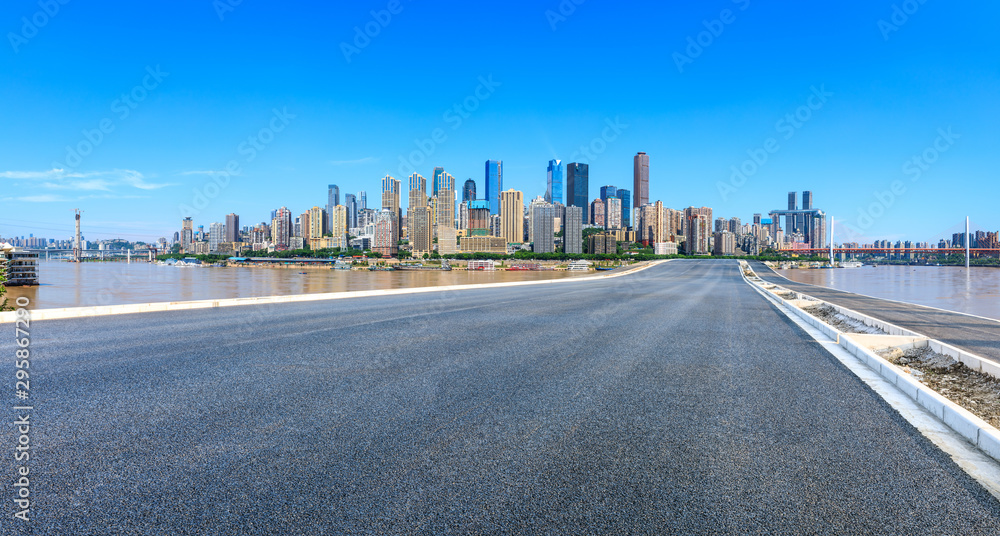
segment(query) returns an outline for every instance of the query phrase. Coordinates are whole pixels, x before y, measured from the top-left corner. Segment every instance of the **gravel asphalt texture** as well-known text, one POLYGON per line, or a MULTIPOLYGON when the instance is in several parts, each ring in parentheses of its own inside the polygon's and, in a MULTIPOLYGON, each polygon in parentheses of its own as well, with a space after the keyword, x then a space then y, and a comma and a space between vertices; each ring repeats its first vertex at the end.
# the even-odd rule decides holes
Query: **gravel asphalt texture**
POLYGON ((795 282, 777 274, 762 262, 754 261, 750 266, 764 280, 804 294, 860 312, 960 348, 981 357, 1000 362, 1000 321, 935 309, 915 304, 902 303, 850 293, 825 287, 795 282))
MULTIPOLYGON (((1000 535, 1000 504, 854 375, 742 280, 735 261, 675 261, 615 279, 330 301, 35 322, 32 328, 32 522, 12 521, 11 487, 6 485, 1 534, 924 534, 1000 535)), ((3 422, 4 483, 14 479, 12 416, 3 422)), ((3 386, 13 392, 13 359, 5 359, 3 386)), ((13 356, 12 335, 0 340, 2 355, 13 356)))

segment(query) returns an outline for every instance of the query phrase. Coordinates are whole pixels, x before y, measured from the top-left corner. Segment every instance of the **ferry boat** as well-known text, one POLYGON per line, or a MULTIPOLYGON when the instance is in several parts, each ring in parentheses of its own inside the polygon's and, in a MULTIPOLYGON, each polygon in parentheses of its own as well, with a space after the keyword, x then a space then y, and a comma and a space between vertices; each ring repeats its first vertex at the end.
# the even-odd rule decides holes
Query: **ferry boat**
POLYGON ((467 270, 472 271, 495 271, 495 262, 492 260, 473 260, 468 262, 467 270))
POLYGON ((522 263, 513 265, 507 268, 507 271, 540 271, 542 268, 540 264, 536 263, 522 263))
POLYGON ((574 261, 568 264, 568 271, 589 271, 591 267, 591 263, 587 261, 583 260, 574 261))
POLYGON ((370 271, 395 271, 393 267, 381 265, 370 265, 368 269, 370 271))
POLYGON ((845 268, 859 268, 863 266, 864 265, 860 262, 856 261, 846 261, 848 262, 844 262, 840 263, 840 267, 845 268))
POLYGON ((440 265, 424 265, 420 263, 410 264, 399 264, 395 265, 394 269, 400 271, 452 271, 451 266, 446 262, 444 262, 440 265))

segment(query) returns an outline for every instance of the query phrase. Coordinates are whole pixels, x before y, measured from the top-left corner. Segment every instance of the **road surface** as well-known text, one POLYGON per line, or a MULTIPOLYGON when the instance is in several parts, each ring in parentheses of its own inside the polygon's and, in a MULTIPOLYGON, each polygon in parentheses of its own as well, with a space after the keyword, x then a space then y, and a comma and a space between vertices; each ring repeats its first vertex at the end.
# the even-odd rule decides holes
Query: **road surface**
MULTIPOLYGON (((36 322, 32 334, 32 534, 937 534, 992 535, 1000 533, 1000 504, 855 376, 741 280, 735 261, 676 261, 610 280, 303 303, 36 322)), ((24 523, 5 518, 0 534, 24 533, 24 523)), ((4 422, 5 451, 13 453, 13 418, 4 422)), ((0 463, 7 481, 13 478, 13 456, 0 463)), ((12 337, 5 338, 0 351, 13 355, 12 337)))

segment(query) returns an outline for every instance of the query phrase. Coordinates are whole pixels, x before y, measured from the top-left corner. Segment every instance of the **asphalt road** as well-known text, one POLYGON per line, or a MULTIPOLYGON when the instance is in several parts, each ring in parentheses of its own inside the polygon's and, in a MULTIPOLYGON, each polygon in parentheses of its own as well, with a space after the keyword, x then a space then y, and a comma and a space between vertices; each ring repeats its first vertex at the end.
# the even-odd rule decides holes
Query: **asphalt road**
POLYGON ((865 314, 961 348, 976 355, 1000 362, 1000 321, 966 315, 927 307, 915 304, 902 303, 864 296, 820 286, 794 282, 777 274, 763 263, 756 261, 751 263, 753 269, 762 279, 782 286, 865 314))
MULTIPOLYGON (((305 303, 38 322, 32 325, 32 498, 31 534, 932 534, 995 535, 1000 533, 1000 504, 844 367, 741 280, 736 263, 725 261, 676 261, 612 280, 305 303)), ((12 479, 14 430, 9 417, 3 426, 3 481, 12 479)), ((24 534, 25 525, 4 515, 0 534, 24 534)), ((2 355, 13 355, 10 336, 0 343, 2 355)), ((8 359, 3 377, 14 375, 8 359)))

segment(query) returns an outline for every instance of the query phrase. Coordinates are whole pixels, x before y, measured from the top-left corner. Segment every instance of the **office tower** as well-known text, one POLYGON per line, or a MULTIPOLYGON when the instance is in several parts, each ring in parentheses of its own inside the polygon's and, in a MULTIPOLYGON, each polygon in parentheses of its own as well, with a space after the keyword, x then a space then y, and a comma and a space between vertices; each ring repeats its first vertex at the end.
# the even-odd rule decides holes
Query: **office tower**
POLYGON ((550 203, 563 203, 563 167, 560 160, 555 159, 548 161, 547 174, 547 184, 545 200, 550 203))
POLYGON ((622 229, 628 229, 632 227, 632 207, 632 194, 630 190, 622 189, 619 188, 617 192, 617 197, 621 200, 622 214, 622 229))
POLYGON ((476 185, 475 181, 470 177, 464 184, 462 201, 466 203, 470 201, 476 200, 476 185))
POLYGON ((499 214, 501 210, 502 174, 502 161, 494 160, 487 160, 485 166, 485 199, 490 202, 491 214, 499 214))
POLYGON ((554 215, 553 206, 542 199, 541 202, 533 202, 531 209, 531 229, 533 237, 532 244, 533 252, 538 253, 551 253, 555 251, 554 244, 554 215))
POLYGON ((622 199, 615 197, 608 197, 605 201, 605 213, 604 218, 606 229, 622 229, 622 199))
POLYGON ((575 206, 583 208, 583 224, 590 222, 589 215, 589 164, 571 163, 566 166, 567 206, 575 206))
POLYGON ((303 237, 309 240, 322 238, 324 234, 325 230, 328 226, 327 221, 327 214, 321 207, 315 206, 309 210, 308 227, 308 231, 304 231, 303 237))
POLYGON ((509 189, 501 194, 501 215, 500 235, 509 243, 515 243, 519 244, 524 242, 523 220, 524 206, 523 193, 513 189, 509 189))
MULTIPOLYGON (((375 215, 375 236, 372 251, 380 253, 385 256, 392 256, 397 254, 398 250, 398 229, 397 225, 399 221, 398 215, 388 208, 384 208, 375 215)), ((396 181, 397 187, 399 181, 396 181)))
POLYGON ((634 159, 634 181, 633 185, 634 203, 633 207, 639 207, 649 203, 649 158, 647 154, 643 152, 638 152, 634 159))
POLYGON ((224 242, 225 228, 224 224, 220 222, 215 222, 210 225, 209 238, 209 252, 215 252, 219 251, 219 244, 224 242))
POLYGON ((599 199, 595 199, 590 205, 590 224, 597 227, 606 228, 605 223, 605 207, 603 202, 599 199))
POLYGON ((225 227, 226 233, 223 241, 231 243, 240 242, 239 217, 236 213, 231 213, 226 216, 226 222, 225 227))
POLYGON ((431 195, 437 195, 442 188, 442 183, 445 172, 443 167, 435 167, 433 171, 432 184, 432 190, 431 195))
POLYGON ((692 255, 710 254, 709 243, 709 238, 711 233, 712 209, 707 207, 690 207, 684 211, 684 217, 686 224, 686 235, 685 246, 687 254, 692 255))
POLYGON ((582 237, 583 208, 574 206, 567 206, 565 210, 564 233, 563 242, 564 248, 564 252, 568 254, 582 254, 583 250, 582 237))
POLYGON ((617 197, 617 187, 610 185, 600 187, 600 197, 601 201, 606 203, 609 197, 617 197))
POLYGON ((409 237, 414 255, 421 255, 424 253, 429 253, 433 251, 433 229, 431 215, 431 210, 427 205, 410 208, 408 225, 409 227, 409 237))
MULTIPOLYGON (((798 215, 801 220, 800 225, 802 231, 806 236, 806 241, 811 243, 813 240, 813 219, 814 215, 807 213, 807 214, 798 215)), ((811 191, 802 191, 802 210, 813 210, 813 195, 811 191)))
POLYGON ((358 205, 356 196, 353 194, 345 194, 344 198, 345 202, 344 203, 348 211, 348 227, 353 228, 357 227, 358 205))
POLYGON ((183 219, 182 223, 181 242, 181 251, 184 253, 188 253, 193 249, 194 235, 192 218, 188 217, 183 219))
POLYGON ((367 210, 367 200, 366 191, 361 191, 357 193, 358 199, 358 211, 367 210))
POLYGON ((347 207, 342 205, 336 205, 329 217, 331 221, 330 226, 332 230, 333 239, 332 246, 347 249, 348 243, 347 244, 349 233, 348 228, 347 207))
POLYGON ((813 210, 813 195, 811 191, 802 191, 802 210, 813 210))
POLYGON ((276 249, 281 250, 287 249, 290 242, 292 227, 291 211, 285 207, 281 207, 275 211, 275 216, 272 220, 271 229, 271 239, 276 249))
POLYGON ((382 198, 381 203, 382 209, 391 211, 396 219, 392 228, 398 237, 401 231, 403 218, 400 203, 400 181, 388 175, 382 179, 381 189, 382 191, 382 198))

